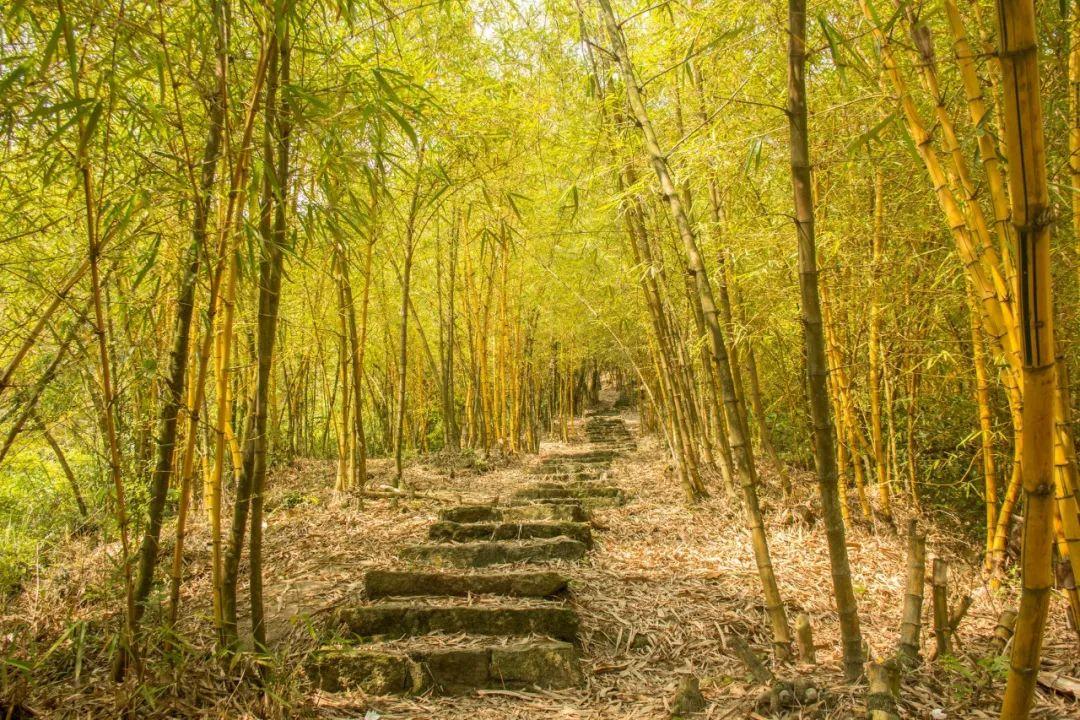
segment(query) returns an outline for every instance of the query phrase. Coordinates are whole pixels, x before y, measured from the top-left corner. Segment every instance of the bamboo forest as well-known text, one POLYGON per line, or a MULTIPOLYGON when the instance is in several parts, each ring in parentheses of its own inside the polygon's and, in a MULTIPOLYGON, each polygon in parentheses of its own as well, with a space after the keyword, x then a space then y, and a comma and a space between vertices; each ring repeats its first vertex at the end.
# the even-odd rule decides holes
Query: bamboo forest
POLYGON ((1 0, 0 5, 0 719, 638 720, 659 719, 1080 720, 1080 0, 1 0))

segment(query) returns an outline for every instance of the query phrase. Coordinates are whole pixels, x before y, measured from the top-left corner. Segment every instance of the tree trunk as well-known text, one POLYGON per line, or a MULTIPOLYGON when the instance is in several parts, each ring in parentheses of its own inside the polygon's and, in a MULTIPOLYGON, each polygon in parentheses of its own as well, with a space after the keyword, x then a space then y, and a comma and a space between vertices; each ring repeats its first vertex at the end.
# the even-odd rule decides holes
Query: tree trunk
MULTIPOLYGON (((253 443, 260 433, 256 425, 260 410, 264 415, 262 422, 266 428, 265 407, 259 407, 257 397, 247 418, 248 431, 244 441, 244 455, 233 508, 228 550, 222 560, 221 533, 221 473, 224 462, 226 428, 231 420, 229 397, 229 360, 232 341, 232 326, 237 278, 237 260, 229 242, 222 249, 230 268, 221 297, 221 314, 218 334, 217 421, 213 471, 208 508, 211 518, 211 539, 214 551, 215 586, 218 599, 219 630, 222 646, 232 649, 237 643, 237 582, 254 472, 255 450, 253 443)), ((265 254, 272 240, 270 226, 270 197, 274 191, 268 174, 273 172, 273 158, 270 137, 279 82, 279 34, 273 31, 267 44, 266 77, 267 89, 264 107, 266 122, 262 144, 265 159, 260 204, 259 229, 265 254)), ((260 262, 259 317, 260 338, 265 309, 262 303, 262 295, 267 290, 260 262)), ((248 118, 254 124, 259 95, 255 93, 248 118)), ((251 133, 247 133, 245 149, 251 140, 251 133)), ((234 197, 230 193, 230 205, 234 197)))
MULTIPOLYGON (((268 451, 267 424, 269 389, 272 378, 275 341, 277 334, 283 261, 287 232, 287 215, 289 204, 289 161, 291 118, 287 95, 283 95, 273 120, 273 146, 277 157, 267 156, 267 165, 275 173, 274 194, 274 222, 271 242, 265 247, 260 267, 260 286, 258 334, 258 370, 255 407, 254 436, 249 442, 249 451, 254 454, 251 488, 251 526, 249 538, 249 575, 251 619, 254 648, 262 652, 266 651, 262 572, 263 513, 268 451)), ((276 6, 281 14, 275 21, 282 36, 280 40, 279 86, 288 87, 290 80, 290 33, 287 8, 276 6)), ((268 103, 272 93, 268 93, 268 103)))
POLYGON ((806 0, 789 0, 788 99, 789 138, 797 236, 802 318, 809 379, 808 385, 814 440, 814 455, 837 609, 839 616, 846 679, 853 681, 862 675, 864 659, 857 607, 851 580, 844 528, 837 486, 838 480, 827 384, 828 373, 823 325, 818 288, 813 202, 811 194, 811 169, 808 136, 806 87, 805 82, 806 0))
POLYGON ((172 482, 179 412, 184 400, 184 385, 187 378, 195 300, 201 256, 207 251, 207 232, 218 163, 221 153, 224 124, 226 84, 221 1, 215 0, 210 6, 211 22, 215 34, 216 76, 216 93, 210 97, 208 105, 209 124, 201 161, 199 185, 193 188, 194 212, 190 243, 184 262, 185 269, 178 292, 168 379, 158 421, 158 437, 156 443, 156 460, 151 480, 147 522, 139 552, 137 579, 135 589, 135 624, 137 628, 150 593, 159 550, 160 534, 169 487, 172 482))

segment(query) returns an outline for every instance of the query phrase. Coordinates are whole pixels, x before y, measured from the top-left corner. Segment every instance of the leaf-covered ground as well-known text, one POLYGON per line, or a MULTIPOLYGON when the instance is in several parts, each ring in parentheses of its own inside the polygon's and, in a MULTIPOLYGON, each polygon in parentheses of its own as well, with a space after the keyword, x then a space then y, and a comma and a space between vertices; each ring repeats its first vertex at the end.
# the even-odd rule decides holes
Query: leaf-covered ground
MULTIPOLYGON (((498 718, 667 718, 679 678, 690 673, 700 678, 709 718, 771 717, 756 701, 762 691, 730 646, 732 636, 742 636, 764 658, 769 645, 758 580, 738 508, 714 478, 712 499, 688 509, 661 453, 652 439, 644 438, 636 451, 614 461, 609 480, 632 494, 628 505, 594 512, 596 546, 584 562, 566 566, 582 623, 586 687, 571 691, 518 692, 482 691, 473 696, 396 698, 314 692, 301 670, 305 655, 317 647, 327 614, 359 590, 364 569, 393 564, 397 547, 420 540, 441 506, 504 497, 523 482, 534 457, 477 468, 458 459, 452 476, 446 458, 412 464, 407 475, 416 497, 398 500, 337 497, 328 489, 333 470, 329 463, 303 462, 275 473, 266 532, 266 585, 271 637, 277 649, 263 694, 255 681, 259 668, 247 657, 226 664, 214 657, 210 614, 207 535, 201 525, 192 536, 183 593, 184 611, 175 636, 151 625, 143 676, 118 687, 108 682, 108 635, 117 619, 115 547, 70 547, 70 561, 42 573, 6 604, 2 625, 6 672, 3 698, 40 717, 77 718, 147 717, 250 718, 256 717, 493 719, 498 718)), ((842 684, 836 616, 831 607, 828 562, 821 526, 813 520, 816 489, 809 474, 791 471, 795 497, 781 501, 775 470, 763 469, 770 546, 790 617, 807 612, 814 627, 818 664, 773 667, 780 678, 806 680, 821 690, 818 701, 790 710, 788 718, 864 718, 866 686, 842 684)), ((972 558, 971 566, 952 565, 952 598, 971 593, 975 602, 958 629, 955 655, 928 662, 905 677, 900 706, 910 718, 996 718, 1006 659, 988 657, 988 647, 998 612, 1009 597, 993 597, 979 577, 977 543, 941 524, 928 527, 928 557, 972 558)), ((886 658, 895 648, 903 589, 905 541, 901 534, 856 519, 848 538, 864 633, 871 657, 886 658)), ((1080 701, 1067 690, 1067 679, 1080 676, 1075 634, 1065 625, 1064 599, 1054 597, 1043 675, 1063 677, 1062 692, 1040 687, 1035 718, 1080 718, 1080 701)), ((924 658, 931 654, 932 636, 923 630, 924 658)), ((374 486, 390 469, 376 461, 374 486)), ((928 587, 923 623, 930 623, 928 587)), ((541 452, 556 451, 560 444, 546 443, 541 452)))

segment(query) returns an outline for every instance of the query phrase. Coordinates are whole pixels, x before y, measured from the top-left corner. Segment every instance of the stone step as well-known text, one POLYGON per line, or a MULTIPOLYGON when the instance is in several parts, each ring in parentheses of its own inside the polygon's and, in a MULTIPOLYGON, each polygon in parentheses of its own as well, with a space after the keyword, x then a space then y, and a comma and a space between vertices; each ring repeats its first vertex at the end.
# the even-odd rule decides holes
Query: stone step
POLYGON ((576 496, 585 496, 591 494, 598 496, 614 495, 619 488, 601 483, 593 479, 579 480, 570 480, 563 478, 556 479, 539 479, 524 489, 539 488, 548 489, 573 490, 576 496))
POLYGON ((582 542, 563 537, 514 541, 486 541, 466 543, 426 543, 405 546, 400 552, 400 557, 405 560, 424 563, 437 567, 483 567, 502 564, 527 563, 541 563, 561 560, 570 561, 580 560, 585 555, 587 548, 582 542))
POLYGON ((589 436, 589 441, 597 450, 604 451, 616 451, 615 448, 625 445, 636 444, 636 442, 630 434, 608 434, 598 435, 594 434, 589 436))
POLYGON ((463 505, 439 511, 439 518, 444 521, 464 523, 477 522, 530 521, 588 522, 589 514, 579 505, 533 505, 510 507, 497 507, 493 505, 463 505))
POLYGON ((567 465, 561 466, 537 467, 531 469, 529 474, 538 477, 542 477, 561 478, 565 480, 575 481, 581 481, 596 480, 602 477, 605 469, 587 466, 567 465))
POLYGON ((336 615, 336 621, 352 634, 362 638, 377 637, 397 638, 426 635, 437 632, 452 634, 515 636, 541 635, 564 641, 575 641, 578 633, 578 617, 571 608, 556 606, 528 606, 516 607, 473 605, 429 605, 421 603, 387 602, 370 605, 360 605, 341 608, 336 615))
POLYGON ((439 511, 438 516, 441 521, 464 523, 501 521, 504 517, 502 509, 493 505, 483 504, 476 504, 472 505, 461 505, 443 509, 439 511))
POLYGON ((626 497, 564 497, 526 498, 512 497, 507 500, 508 507, 527 507, 541 505, 552 505, 561 506, 566 505, 583 507, 589 513, 592 509, 619 506, 625 504, 626 497))
POLYGON ((543 457, 540 461, 541 465, 553 463, 567 462, 588 463, 609 463, 617 457, 617 452, 605 449, 597 449, 582 453, 562 453, 543 457))
POLYGON ((606 499, 621 503, 625 501, 625 495, 620 488, 612 486, 605 486, 587 483, 574 483, 540 482, 528 487, 522 488, 514 492, 513 497, 517 499, 536 500, 559 499, 583 499, 587 500, 606 499))
POLYGON ((520 597, 551 598, 566 594, 569 579, 564 576, 553 572, 519 572, 476 574, 379 570, 370 570, 365 574, 364 583, 366 596, 373 599, 392 596, 463 596, 487 594, 520 597))
POLYGON ((560 474, 571 475, 579 475, 585 477, 599 477, 610 469, 610 465, 583 464, 568 462, 564 462, 557 464, 541 465, 531 468, 530 474, 537 475, 556 475, 560 474))
POLYGON ((320 648, 305 664, 306 674, 318 688, 327 692, 358 690, 370 695, 417 694, 428 692, 439 694, 461 694, 477 689, 564 689, 580 685, 583 681, 577 650, 573 644, 558 641, 532 640, 513 644, 455 648, 438 646, 397 648, 392 644, 359 647, 337 646, 320 648))
POLYGON ((520 540, 524 539, 566 537, 579 541, 589 547, 593 544, 589 524, 576 522, 488 522, 459 523, 448 521, 439 521, 429 527, 429 539, 436 541, 468 542, 478 540, 520 540))

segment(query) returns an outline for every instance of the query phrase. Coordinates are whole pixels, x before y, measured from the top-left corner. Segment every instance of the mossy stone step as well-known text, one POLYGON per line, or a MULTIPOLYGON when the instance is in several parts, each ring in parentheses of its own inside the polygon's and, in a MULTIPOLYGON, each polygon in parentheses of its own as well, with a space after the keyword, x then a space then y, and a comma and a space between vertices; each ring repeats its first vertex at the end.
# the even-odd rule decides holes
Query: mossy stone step
POLYGON ((364 585, 366 594, 370 599, 393 596, 466 596, 476 594, 487 594, 520 597, 550 598, 565 594, 569 580, 559 573, 540 571, 479 574, 463 574, 432 572, 371 570, 365 574, 364 585))
POLYGON ((505 507, 497 507, 493 505, 463 505, 444 509, 439 512, 439 520, 459 523, 533 521, 572 522, 586 522, 589 518, 588 512, 579 505, 536 505, 505 507))
POLYGON ((567 462, 586 464, 607 464, 613 461, 617 456, 617 452, 609 449, 598 449, 582 453, 569 453, 546 456, 539 461, 541 465, 555 464, 567 462))
POLYGON ((424 675, 420 666, 403 653, 395 653, 360 647, 322 647, 306 660, 304 668, 309 679, 319 689, 328 692, 359 690, 370 695, 418 694, 425 690, 423 683, 424 675))
POLYGON ((604 470, 598 468, 590 467, 564 466, 566 467, 536 467, 531 470, 530 474, 539 478, 553 478, 560 479, 564 481, 581 481, 598 480, 603 476, 604 470))
POLYGON ((591 509, 618 506, 625 504, 625 496, 616 498, 600 497, 563 497, 529 498, 512 497, 507 500, 508 506, 515 507, 527 507, 547 505, 562 506, 578 506, 584 508, 586 512, 591 512, 591 509))
POLYGON ((561 560, 575 561, 584 557, 587 549, 584 543, 564 537, 516 541, 484 541, 465 543, 427 543, 405 546, 400 552, 400 558, 410 561, 426 563, 436 567, 483 567, 502 564, 527 563, 540 563, 561 560))
POLYGON ((575 641, 578 633, 578 617, 571 608, 555 606, 525 607, 486 606, 477 605, 455 606, 428 605, 420 603, 388 602, 378 604, 346 607, 337 611, 336 620, 352 634, 363 638, 381 636, 395 638, 426 635, 436 632, 482 635, 515 636, 541 635, 564 641, 575 641))
POLYGON ((618 494, 610 491, 622 491, 618 487, 602 484, 594 479, 578 480, 556 479, 540 479, 523 489, 541 488, 550 489, 566 489, 581 493, 589 493, 595 491, 601 496, 618 494))
POLYGON ((531 514, 546 512, 541 509, 548 506, 554 508, 553 513, 569 513, 576 517, 582 516, 581 520, 571 519, 572 522, 583 522, 592 516, 588 509, 594 503, 584 501, 580 498, 543 498, 528 500, 524 500, 520 498, 508 498, 507 503, 507 510, 511 510, 515 513, 531 514))
POLYGON ((429 539, 437 541, 468 542, 478 540, 505 540, 568 537, 591 547, 592 539, 590 527, 585 523, 563 522, 493 522, 459 523, 447 521, 433 523, 429 528, 429 539))
POLYGON ((620 503, 625 500, 625 495, 620 488, 612 486, 605 486, 586 483, 574 483, 540 482, 528 487, 517 490, 512 496, 517 499, 535 500, 558 499, 609 499, 620 503))
POLYGON ((392 646, 340 647, 325 647, 314 653, 304 666, 308 676, 319 689, 328 692, 359 690, 371 695, 416 694, 429 691, 440 694, 461 694, 476 689, 563 689, 580 685, 583 680, 577 650, 574 645, 565 642, 537 640, 511 644, 461 648, 429 647, 398 649, 392 646))
POLYGON ((493 505, 483 504, 461 505, 440 510, 437 517, 442 521, 465 523, 502 521, 503 517, 502 509, 493 505))

